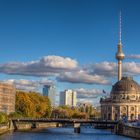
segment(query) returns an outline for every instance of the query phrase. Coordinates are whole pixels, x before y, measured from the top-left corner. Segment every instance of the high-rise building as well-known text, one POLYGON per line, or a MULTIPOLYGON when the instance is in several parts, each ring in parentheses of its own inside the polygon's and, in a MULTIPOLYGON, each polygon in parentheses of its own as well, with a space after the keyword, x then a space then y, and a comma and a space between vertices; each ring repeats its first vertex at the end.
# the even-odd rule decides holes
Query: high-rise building
POLYGON ((16 91, 14 86, 12 85, 7 84, 3 83, 0 83, 0 112, 5 112, 7 114, 11 114, 9 113, 15 112, 15 95, 16 91))
POLYGON ((77 102, 77 95, 76 91, 74 91, 69 89, 67 90, 66 90, 62 92, 60 92, 60 105, 67 105, 73 107, 71 106, 76 106, 77 102))
POLYGON ((49 100, 50 99, 52 107, 53 106, 55 106, 55 86, 53 85, 44 85, 43 88, 43 94, 44 96, 48 96, 49 100))

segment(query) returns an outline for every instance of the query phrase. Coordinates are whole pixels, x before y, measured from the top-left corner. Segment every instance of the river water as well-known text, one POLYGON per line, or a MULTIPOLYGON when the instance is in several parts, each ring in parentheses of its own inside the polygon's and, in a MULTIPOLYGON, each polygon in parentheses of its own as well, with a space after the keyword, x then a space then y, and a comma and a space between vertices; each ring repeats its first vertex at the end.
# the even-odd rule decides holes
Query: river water
POLYGON ((135 140, 137 139, 120 136, 118 136, 113 134, 109 131, 105 130, 102 130, 90 128, 82 128, 80 134, 76 134, 73 132, 73 128, 51 128, 47 129, 29 132, 10 132, 6 134, 0 136, 0 140, 135 140))

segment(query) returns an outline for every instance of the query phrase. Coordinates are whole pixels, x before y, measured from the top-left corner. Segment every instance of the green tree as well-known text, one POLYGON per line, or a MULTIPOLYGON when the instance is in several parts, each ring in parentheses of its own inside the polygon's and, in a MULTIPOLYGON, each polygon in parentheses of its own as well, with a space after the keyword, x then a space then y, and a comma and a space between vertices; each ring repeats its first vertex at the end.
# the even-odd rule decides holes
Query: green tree
POLYGON ((0 123, 7 123, 8 121, 8 117, 6 113, 0 112, 0 123))
POLYGON ((23 117, 22 114, 21 114, 17 112, 12 112, 14 113, 11 113, 7 116, 10 118, 22 118, 23 117))

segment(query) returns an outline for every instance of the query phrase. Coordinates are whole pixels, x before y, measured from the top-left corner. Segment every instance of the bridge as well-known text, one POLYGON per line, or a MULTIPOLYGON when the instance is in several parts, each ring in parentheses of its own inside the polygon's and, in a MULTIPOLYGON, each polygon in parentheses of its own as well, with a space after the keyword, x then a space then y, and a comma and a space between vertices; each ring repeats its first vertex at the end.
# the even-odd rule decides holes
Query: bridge
POLYGON ((117 127, 118 121, 101 120, 83 119, 64 119, 44 118, 35 119, 29 118, 19 118, 21 119, 14 118, 16 119, 12 119, 12 123, 13 123, 15 129, 19 129, 17 128, 17 124, 28 123, 32 124, 31 128, 37 128, 37 123, 56 123, 58 127, 60 123, 61 124, 64 126, 68 125, 66 124, 71 124, 74 128, 74 132, 76 133, 80 133, 80 126, 84 124, 84 125, 86 124, 90 124, 91 126, 95 125, 94 126, 96 125, 98 127, 103 126, 107 128, 109 127, 107 126, 113 126, 113 128, 117 129, 117 127))
POLYGON ((13 122, 44 122, 48 123, 46 122, 50 123, 48 122, 63 123, 85 123, 83 124, 87 123, 90 124, 88 123, 93 124, 114 124, 114 125, 118 124, 118 121, 103 120, 99 120, 85 119, 60 119, 46 118, 35 119, 29 118, 23 118, 19 119, 12 119, 13 122))

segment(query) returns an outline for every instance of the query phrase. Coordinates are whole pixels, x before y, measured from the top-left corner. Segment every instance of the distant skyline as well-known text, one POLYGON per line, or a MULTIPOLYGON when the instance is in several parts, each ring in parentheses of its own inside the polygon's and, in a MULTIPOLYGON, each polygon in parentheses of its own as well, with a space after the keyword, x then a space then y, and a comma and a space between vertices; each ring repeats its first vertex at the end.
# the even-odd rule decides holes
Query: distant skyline
POLYGON ((59 95, 59 92, 68 89, 73 89, 77 91, 79 101, 87 101, 97 104, 101 96, 105 96, 103 90, 109 93, 111 89, 111 85, 117 81, 117 61, 115 58, 115 54, 117 51, 117 46, 119 39, 119 13, 121 10, 122 16, 122 34, 123 52, 125 53, 126 57, 123 63, 123 75, 132 75, 137 82, 140 83, 140 46, 140 38, 139 40, 140 32, 140 0, 58 0, 11 0, 1 0, 0 3, 0 76, 0 80, 15 84, 17 88, 41 91, 43 84, 47 84, 54 83, 57 90, 57 99, 59 95))

